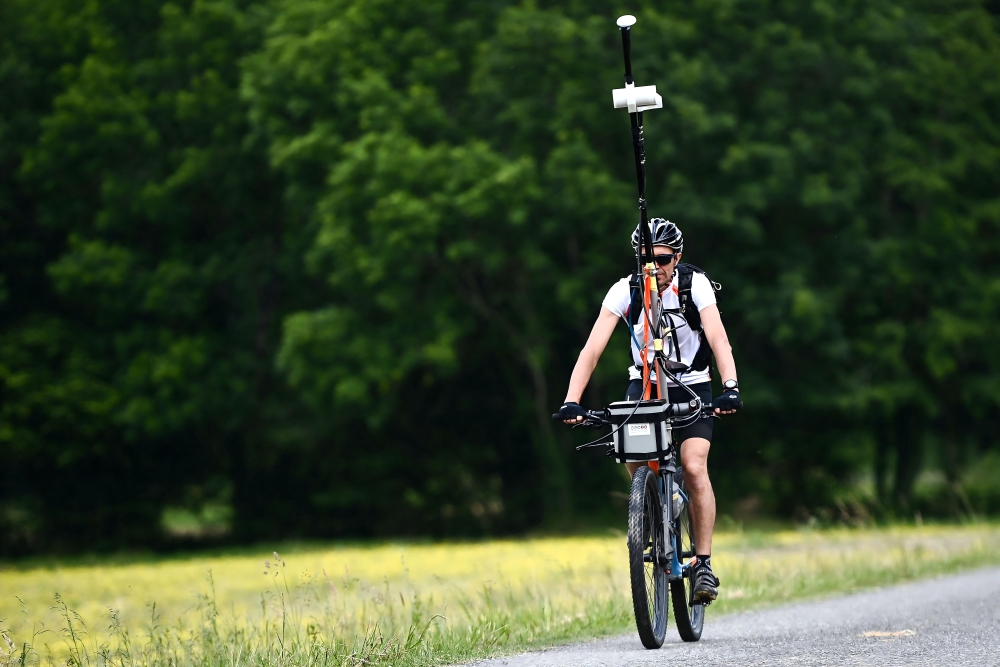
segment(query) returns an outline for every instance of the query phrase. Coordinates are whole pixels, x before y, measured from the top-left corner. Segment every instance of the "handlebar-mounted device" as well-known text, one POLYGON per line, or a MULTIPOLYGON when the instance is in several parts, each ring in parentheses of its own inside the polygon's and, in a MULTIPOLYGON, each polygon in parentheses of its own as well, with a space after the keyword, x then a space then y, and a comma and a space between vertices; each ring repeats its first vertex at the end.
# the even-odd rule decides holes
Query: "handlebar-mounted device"
POLYGON ((694 400, 687 403, 671 404, 662 399, 639 401, 621 401, 610 404, 607 409, 608 422, 616 427, 612 433, 612 455, 620 464, 629 461, 663 461, 672 452, 672 418, 689 416, 701 409, 700 401, 694 400))

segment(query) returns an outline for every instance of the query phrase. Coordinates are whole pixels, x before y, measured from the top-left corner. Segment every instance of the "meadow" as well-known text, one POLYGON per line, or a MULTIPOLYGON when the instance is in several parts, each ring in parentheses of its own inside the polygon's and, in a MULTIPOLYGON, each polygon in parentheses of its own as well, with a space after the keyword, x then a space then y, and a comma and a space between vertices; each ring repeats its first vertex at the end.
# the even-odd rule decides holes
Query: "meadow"
MULTIPOLYGON (((164 558, 110 557, 104 561, 8 563, 0 568, 0 625, 9 641, 0 646, 0 664, 122 665, 415 665, 444 664, 577 639, 633 631, 624 535, 607 536, 561 537, 467 543, 350 545, 283 545, 279 551, 206 554, 164 558)), ((993 524, 824 530, 730 531, 717 536, 714 561, 723 585, 721 599, 710 608, 706 633, 711 633, 711 618, 722 613, 799 598, 849 591, 1000 562, 1000 533, 993 524)))

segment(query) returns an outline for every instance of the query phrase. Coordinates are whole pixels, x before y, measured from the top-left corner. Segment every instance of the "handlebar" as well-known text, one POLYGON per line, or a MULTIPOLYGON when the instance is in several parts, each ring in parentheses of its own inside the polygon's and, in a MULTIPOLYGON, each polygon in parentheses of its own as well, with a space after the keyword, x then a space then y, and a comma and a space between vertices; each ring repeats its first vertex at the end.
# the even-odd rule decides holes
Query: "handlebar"
MULTIPOLYGON (((690 415, 698 408, 699 402, 694 400, 684 403, 670 404, 667 408, 667 415, 670 416, 682 417, 690 415)), ((701 411, 711 410, 713 405, 704 403, 701 407, 701 411)))
MULTIPOLYGON (((578 427, 600 428, 609 424, 605 410, 585 410, 586 418, 582 421, 571 424, 574 429, 578 427)), ((553 420, 559 421, 563 421, 559 412, 552 415, 553 420)))
MULTIPOLYGON (((606 414, 604 410, 585 410, 588 419, 606 420, 606 414)), ((552 419, 558 421, 563 421, 561 416, 558 412, 552 414, 552 419)))
MULTIPOLYGON (((692 401, 681 403, 669 404, 666 409, 666 415, 672 417, 684 417, 692 415, 698 407, 698 401, 690 400, 692 401)), ((602 410, 585 410, 587 417, 581 422, 574 425, 597 426, 602 426, 608 424, 607 415, 606 411, 602 410)), ((711 403, 706 403, 701 406, 701 412, 705 412, 714 415, 714 410, 711 403)), ((559 413, 552 413, 552 419, 558 421, 563 421, 559 413)))

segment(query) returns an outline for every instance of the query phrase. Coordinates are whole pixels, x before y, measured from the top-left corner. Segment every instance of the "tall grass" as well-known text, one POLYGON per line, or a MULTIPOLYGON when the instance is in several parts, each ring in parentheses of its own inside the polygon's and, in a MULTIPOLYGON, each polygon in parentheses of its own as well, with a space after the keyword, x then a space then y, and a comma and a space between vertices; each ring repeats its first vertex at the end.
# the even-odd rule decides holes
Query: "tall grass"
MULTIPOLYGON (((6 622, 0 653, 0 667, 65 664, 69 667, 121 667, 156 666, 241 667, 294 665, 355 667, 388 665, 407 666, 447 664, 583 638, 634 631, 623 537, 603 539, 556 539, 486 544, 408 546, 406 550, 417 563, 428 554, 446 556, 435 573, 423 571, 411 578, 404 563, 381 579, 352 576, 348 567, 342 576, 330 577, 324 568, 310 574, 290 576, 284 559, 274 554, 264 569, 263 586, 253 610, 220 609, 214 576, 209 574, 190 611, 165 617, 156 605, 149 605, 145 620, 125 619, 114 608, 86 621, 59 595, 45 620, 34 619, 26 609, 6 622), (473 569, 493 551, 501 552, 510 566, 502 579, 496 576, 494 561, 484 570, 473 569), (553 563, 546 554, 565 553, 565 560, 553 563), (535 555, 515 563, 518 552, 535 555)), ((730 611, 793 599, 856 589, 1000 562, 1000 533, 992 525, 819 532, 731 533, 719 537, 714 558, 723 583, 721 600, 710 608, 706 633, 710 637, 712 617, 730 611)), ((354 551, 352 557, 378 562, 383 550, 399 554, 398 544, 354 551)), ((5 597, 17 583, 16 572, 1 572, 5 597)), ((85 578, 85 567, 75 574, 85 578)))
MULTIPOLYGON (((136 634, 122 622, 116 610, 108 608, 106 628, 96 633, 57 595, 55 600, 62 626, 55 630, 40 628, 17 648, 11 643, 0 665, 66 664, 70 666, 205 665, 419 665, 448 663, 501 651, 620 630, 630 622, 630 607, 622 594, 600 595, 582 591, 573 604, 556 604, 542 589, 503 587, 486 584, 474 595, 454 594, 445 603, 431 595, 409 595, 385 587, 382 594, 355 605, 337 604, 338 596, 326 595, 330 583, 315 578, 291 587, 282 582, 277 591, 263 593, 257 617, 241 618, 221 613, 212 591, 197 599, 197 621, 193 624, 164 621, 152 606, 150 618, 136 634)), ((357 582, 341 580, 339 589, 349 595, 357 582)))

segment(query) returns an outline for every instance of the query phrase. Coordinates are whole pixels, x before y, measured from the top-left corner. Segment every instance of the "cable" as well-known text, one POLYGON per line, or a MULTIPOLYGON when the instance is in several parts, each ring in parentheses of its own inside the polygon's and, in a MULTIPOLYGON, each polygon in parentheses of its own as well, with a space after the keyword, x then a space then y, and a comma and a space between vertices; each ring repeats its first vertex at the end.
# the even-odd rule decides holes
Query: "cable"
MULTIPOLYGON (((632 411, 620 425, 609 434, 600 437, 588 443, 576 447, 577 450, 591 446, 599 443, 610 435, 612 437, 625 426, 636 412, 641 403, 641 399, 636 400, 636 404, 632 411)), ((647 378, 640 395, 644 395, 651 378, 651 374, 647 378)))
MULTIPOLYGON (((677 376, 665 368, 664 359, 659 358, 660 367, 664 374, 678 386, 684 388, 701 407, 698 411, 692 414, 690 418, 679 418, 680 428, 684 428, 701 418, 701 413, 704 406, 699 396, 682 383, 677 376)), ((642 399, 636 399, 636 404, 632 411, 619 426, 610 433, 575 448, 577 450, 596 445, 601 443, 609 436, 613 437, 627 424, 637 411, 642 399)), ((644 346, 640 346, 630 321, 622 315, 623 321, 626 325, 641 357, 645 356, 646 352, 644 346)), ((652 332, 652 321, 644 305, 642 309, 646 322, 645 326, 652 332)), ((653 377, 653 373, 649 373, 640 393, 640 397, 644 395, 653 377)), ((634 302, 635 288, 631 288, 630 293, 630 303, 634 302)), ((665 357, 661 350, 658 355, 654 353, 654 361, 658 357, 665 357)), ((682 318, 681 327, 687 325, 686 319, 682 318)), ((673 321, 671 317, 671 327, 677 329, 673 321)), ((668 387, 664 387, 663 391, 666 395, 668 387)), ((661 307, 661 316, 666 310, 661 307)))
POLYGON ((665 368, 661 368, 666 376, 680 388, 684 389, 699 405, 699 410, 687 417, 675 418, 678 420, 672 424, 679 428, 684 428, 694 423, 702 417, 702 412, 705 406, 700 397, 696 394, 673 373, 665 368))
MULTIPOLYGON (((623 315, 621 317, 626 325, 633 341, 640 359, 648 358, 647 356, 648 352, 647 345, 640 345, 635 334, 634 329, 630 321, 623 315)), ((653 331, 652 323, 645 307, 643 303, 642 312, 646 321, 644 325, 648 331, 653 331)), ((630 304, 635 302, 635 287, 630 290, 630 304)), ((645 385, 643 391, 643 396, 645 393, 645 385)))

